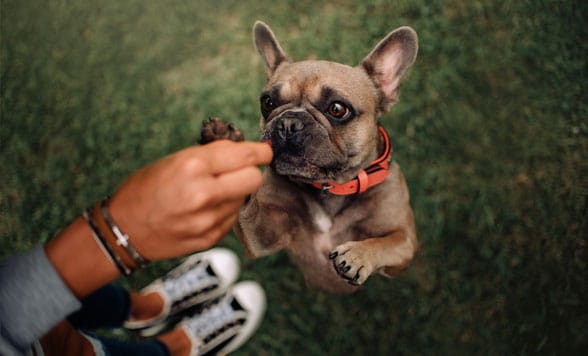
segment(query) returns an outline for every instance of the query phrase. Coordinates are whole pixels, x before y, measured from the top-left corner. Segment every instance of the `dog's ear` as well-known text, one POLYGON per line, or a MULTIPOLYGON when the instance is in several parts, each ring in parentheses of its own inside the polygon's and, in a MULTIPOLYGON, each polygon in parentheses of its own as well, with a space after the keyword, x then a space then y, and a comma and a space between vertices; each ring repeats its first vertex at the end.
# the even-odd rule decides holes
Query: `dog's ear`
POLYGON ((276 39, 273 33, 268 25, 261 21, 256 21, 256 22, 253 28, 253 35, 256 48, 265 62, 268 77, 271 77, 280 64, 284 62, 290 62, 290 60, 276 39))
POLYGON ((361 63, 362 66, 381 92, 382 98, 380 105, 381 112, 387 111, 390 105, 398 102, 398 89, 400 80, 415 61, 418 49, 418 40, 416 32, 411 27, 400 27, 389 34, 382 40, 375 47, 364 59, 361 63))

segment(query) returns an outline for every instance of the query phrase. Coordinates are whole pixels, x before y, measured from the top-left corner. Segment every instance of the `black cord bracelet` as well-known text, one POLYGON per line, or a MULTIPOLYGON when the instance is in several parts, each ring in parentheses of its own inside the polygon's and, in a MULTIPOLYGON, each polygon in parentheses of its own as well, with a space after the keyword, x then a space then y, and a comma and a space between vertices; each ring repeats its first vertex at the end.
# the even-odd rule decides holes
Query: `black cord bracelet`
POLYGON ((117 240, 117 245, 122 246, 130 257, 131 257, 138 267, 139 268, 143 268, 149 264, 148 260, 142 257, 132 245, 129 240, 128 235, 122 232, 120 228, 115 223, 108 210, 108 203, 109 199, 107 198, 102 200, 100 206, 101 212, 104 219, 117 240))
POLYGON ((120 258, 110 247, 107 243, 104 237, 97 226, 91 215, 90 209, 88 208, 83 212, 83 216, 90 228, 94 237, 105 253, 115 265, 122 275, 127 276, 131 275, 132 270, 125 265, 120 258))

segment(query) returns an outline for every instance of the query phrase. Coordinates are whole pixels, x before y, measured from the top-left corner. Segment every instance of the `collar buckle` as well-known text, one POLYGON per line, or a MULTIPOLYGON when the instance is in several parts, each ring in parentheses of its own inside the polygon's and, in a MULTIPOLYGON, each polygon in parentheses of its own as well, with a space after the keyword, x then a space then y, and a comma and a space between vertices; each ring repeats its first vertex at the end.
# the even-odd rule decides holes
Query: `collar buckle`
POLYGON ((333 188, 334 188, 334 186, 327 183, 322 183, 321 188, 320 187, 321 191, 321 192, 326 193, 333 188))

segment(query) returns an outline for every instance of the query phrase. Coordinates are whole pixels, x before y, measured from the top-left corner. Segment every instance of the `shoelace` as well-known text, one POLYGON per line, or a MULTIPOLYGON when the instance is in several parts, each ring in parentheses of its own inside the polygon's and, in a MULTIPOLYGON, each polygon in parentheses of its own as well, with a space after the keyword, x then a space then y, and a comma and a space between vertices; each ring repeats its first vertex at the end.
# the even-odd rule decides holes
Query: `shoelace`
POLYGON ((216 283, 216 277, 208 273, 207 268, 207 264, 202 263, 199 261, 195 267, 187 266, 192 269, 185 273, 183 273, 178 276, 174 275, 170 276, 171 278, 163 281, 163 289, 170 299, 175 301, 183 299, 185 296, 194 294, 196 285, 200 291, 201 290, 216 283))
MULTIPOLYGON (((228 298, 225 298, 218 303, 206 309, 199 315, 186 321, 186 326, 194 337, 201 341, 200 345, 197 345, 200 351, 204 351, 209 348, 215 346, 207 344, 217 336, 233 328, 238 328, 246 317, 246 312, 243 310, 234 310, 228 298)), ((215 340, 214 344, 221 342, 223 340, 215 340)), ((232 332, 230 336, 235 335, 232 332)))

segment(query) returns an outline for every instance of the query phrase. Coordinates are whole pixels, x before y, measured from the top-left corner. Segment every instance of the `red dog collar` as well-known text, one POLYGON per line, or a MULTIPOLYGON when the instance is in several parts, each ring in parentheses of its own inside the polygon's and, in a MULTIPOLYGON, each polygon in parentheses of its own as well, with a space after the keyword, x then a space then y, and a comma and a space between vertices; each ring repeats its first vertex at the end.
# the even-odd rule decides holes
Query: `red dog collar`
POLYGON ((369 166, 358 173, 357 177, 343 184, 338 184, 334 182, 322 183, 313 183, 312 186, 334 195, 348 195, 361 194, 370 188, 383 182, 387 177, 389 173, 389 163, 392 153, 389 136, 384 128, 379 124, 378 129, 380 134, 384 140, 385 145, 385 149, 383 154, 375 160, 371 162, 369 166))

